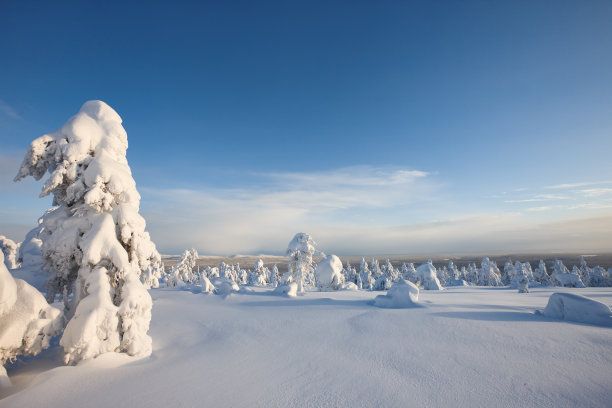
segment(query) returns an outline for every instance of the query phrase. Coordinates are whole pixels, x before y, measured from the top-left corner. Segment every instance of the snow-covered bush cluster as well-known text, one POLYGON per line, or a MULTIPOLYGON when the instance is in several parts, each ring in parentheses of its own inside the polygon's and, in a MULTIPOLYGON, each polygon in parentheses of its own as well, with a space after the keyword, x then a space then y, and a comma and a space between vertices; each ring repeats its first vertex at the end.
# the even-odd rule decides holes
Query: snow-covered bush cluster
POLYGON ((8 361, 14 360, 18 355, 36 355, 43 349, 48 348, 51 338, 59 333, 63 327, 63 316, 60 310, 49 305, 42 294, 23 280, 13 278, 4 263, 4 255, 0 251, 0 385, 9 384, 4 364, 8 361))

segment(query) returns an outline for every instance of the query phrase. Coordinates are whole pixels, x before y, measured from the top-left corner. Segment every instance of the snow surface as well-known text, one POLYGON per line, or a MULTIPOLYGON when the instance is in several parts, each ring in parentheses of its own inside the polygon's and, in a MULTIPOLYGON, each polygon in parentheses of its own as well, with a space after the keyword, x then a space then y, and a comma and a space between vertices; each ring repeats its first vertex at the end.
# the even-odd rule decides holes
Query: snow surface
MULTIPOLYGON (((124 406, 169 407, 296 407, 319 406, 356 407, 406 407, 415 406, 444 407, 609 407, 612 396, 612 332, 610 328, 573 323, 535 314, 535 310, 544 309, 553 290, 539 287, 524 295, 508 288, 452 287, 442 291, 421 291, 419 301, 426 307, 406 309, 381 309, 370 305, 375 293, 368 291, 306 292, 304 296, 289 298, 272 295, 271 289, 254 287, 251 291, 234 293, 226 298, 170 288, 154 289, 150 291, 154 302, 150 333, 154 341, 152 356, 140 359, 112 352, 74 366, 62 366, 62 353, 55 347, 32 359, 7 367, 15 386, 0 390, 2 408, 42 407, 85 408, 124 406)), ((612 296, 611 288, 554 288, 556 292, 581 294, 608 304, 612 296)))

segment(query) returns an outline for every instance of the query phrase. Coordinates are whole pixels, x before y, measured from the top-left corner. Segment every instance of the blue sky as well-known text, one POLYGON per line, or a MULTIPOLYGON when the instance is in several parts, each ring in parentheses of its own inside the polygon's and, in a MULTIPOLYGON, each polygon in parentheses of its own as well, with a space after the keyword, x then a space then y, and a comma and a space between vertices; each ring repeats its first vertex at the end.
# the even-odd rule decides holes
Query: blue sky
POLYGON ((142 197, 141 208, 154 241, 162 252, 175 253, 192 246, 207 254, 282 252, 296 231, 310 232, 324 251, 342 254, 561 251, 599 251, 612 249, 612 37, 612 3, 606 1, 412 2, 249 1, 125 4, 111 1, 39 2, 8 0, 0 4, 0 144, 0 233, 19 241, 51 201, 37 198, 41 183, 11 181, 31 140, 60 127, 88 99, 103 99, 123 117, 130 144, 128 159, 142 197))

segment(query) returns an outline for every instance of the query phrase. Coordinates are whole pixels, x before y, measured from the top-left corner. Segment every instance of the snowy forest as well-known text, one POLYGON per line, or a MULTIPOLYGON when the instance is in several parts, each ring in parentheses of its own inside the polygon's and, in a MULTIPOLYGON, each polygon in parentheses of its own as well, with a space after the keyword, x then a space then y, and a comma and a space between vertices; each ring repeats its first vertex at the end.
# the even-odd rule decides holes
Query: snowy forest
MULTIPOLYGON (((440 305, 465 290, 464 298, 493 294, 492 289, 504 290, 498 294, 510 305, 515 302, 524 316, 511 315, 520 323, 532 319, 541 319, 540 324, 567 324, 572 321, 598 331, 602 349, 610 350, 609 329, 612 318, 609 306, 598 299, 609 295, 612 284, 612 268, 589 266, 582 256, 570 269, 559 259, 547 265, 542 259, 534 269, 529 262, 508 260, 502 268, 485 256, 480 263, 457 267, 453 260, 435 265, 430 261, 417 265, 408 261, 395 265, 389 260, 362 257, 359 265, 352 265, 318 247, 313 237, 303 231, 289 238, 281 274, 277 264, 265 264, 261 258, 253 266, 221 263, 215 267, 198 265, 199 254, 195 249, 187 249, 174 266, 165 266, 146 228, 146 221, 139 213, 140 197, 126 158, 127 136, 120 116, 103 101, 89 101, 57 131, 44 135, 32 141, 14 181, 30 177, 43 181, 41 196, 53 196, 53 207, 41 215, 36 226, 18 243, 0 235, 0 348, 2 359, 0 382, 7 390, 11 387, 10 372, 38 361, 33 357, 48 349, 59 350, 63 364, 79 367, 108 353, 126 355, 136 360, 152 358, 158 340, 149 331, 158 300, 161 307, 172 298, 189 306, 190 313, 198 313, 192 302, 207 301, 212 311, 243 298, 261 298, 298 303, 311 298, 315 307, 304 303, 303 308, 327 307, 326 313, 342 315, 351 304, 358 309, 354 319, 375 309, 377 323, 356 321, 361 330, 372 332, 367 339, 373 350, 385 343, 376 338, 377 331, 387 332, 399 318, 397 314, 384 315, 386 309, 434 309, 437 301, 440 305), (346 297, 345 303, 337 303, 335 296, 346 297)), ((608 365, 606 381, 593 380, 597 385, 592 394, 597 406, 609 392, 600 390, 612 378, 608 365)), ((214 326, 193 337, 224 336, 225 326, 214 326)), ((184 324, 190 326, 206 325, 202 317, 184 318, 184 324)), ((177 331, 176 338, 159 336, 162 342, 178 341, 176 348, 181 348, 183 334, 177 331)), ((45 395, 25 397, 21 393, 15 396, 30 404, 45 395)), ((276 343, 271 343, 282 356, 292 354, 276 343)), ((336 405, 339 399, 317 401, 323 405, 336 405)), ((447 346, 461 349, 460 340, 456 339, 447 346)), ((392 404, 402 400, 401 393, 394 392, 392 404)), ((551 345, 558 353, 568 352, 563 346, 551 345)), ((408 319, 402 325, 419 327, 408 319)), ((316 331, 315 326, 306 319, 304 324, 316 331)), ((178 317, 170 313, 165 324, 178 317)), ((284 405, 287 401, 279 400, 271 405, 284 405)), ((229 328, 237 321, 226 320, 229 328)), ((519 343, 529 334, 520 334, 519 343)), ((350 354, 364 351, 356 347, 350 354)), ((301 373, 288 370, 292 377, 301 373)), ((520 367, 512 374, 520 376, 520 367)), ((242 306, 246 317, 248 306, 242 306)))

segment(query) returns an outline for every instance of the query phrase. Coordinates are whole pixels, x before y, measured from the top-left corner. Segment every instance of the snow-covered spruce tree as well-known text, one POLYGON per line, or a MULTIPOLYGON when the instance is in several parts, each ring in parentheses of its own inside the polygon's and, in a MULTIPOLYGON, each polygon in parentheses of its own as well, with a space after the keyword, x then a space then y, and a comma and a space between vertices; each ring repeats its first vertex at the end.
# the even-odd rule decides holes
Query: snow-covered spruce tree
POLYGON ((193 284, 199 281, 195 270, 199 257, 198 253, 196 249, 192 248, 192 249, 183 251, 181 258, 177 264, 174 268, 178 273, 179 276, 184 282, 193 284))
POLYGON ((273 288, 277 287, 280 281, 280 276, 278 268, 276 264, 274 264, 271 271, 270 272, 270 284, 273 288))
POLYGON ((586 286, 598 286, 590 282, 592 278, 593 273, 593 269, 589 267, 588 266, 583 256, 580 256, 579 260, 580 262, 579 274, 581 278, 581 279, 586 286))
POLYGON ((47 212, 42 218, 40 238, 42 242, 43 269, 51 275, 46 298, 53 300, 57 292, 63 295, 69 321, 60 342, 66 352, 65 359, 68 364, 114 350, 140 356, 151 354, 151 339, 148 335, 152 303, 151 298, 140 279, 141 272, 149 268, 159 269, 163 267, 160 257, 145 228, 145 220, 138 214, 140 198, 126 158, 127 138, 120 116, 103 101, 89 101, 57 131, 42 136, 32 142, 15 180, 31 176, 39 181, 48 171, 49 175, 43 186, 41 196, 53 194, 53 202, 57 207, 47 212))
POLYGON ((484 257, 481 263, 481 267, 478 273, 478 286, 501 286, 501 274, 495 262, 490 261, 488 257, 484 257))
POLYGON ((14 269, 18 267, 17 257, 17 253, 19 248, 19 244, 17 244, 12 240, 4 236, 0 235, 0 250, 4 256, 4 263, 8 269, 14 269))
POLYGON ((362 284, 361 288, 366 289, 371 289, 375 283, 375 279, 373 278, 367 262, 362 256, 360 264, 360 272, 359 272, 361 283, 362 284))
POLYGON ((534 273, 534 280, 544 286, 550 285, 551 283, 551 279, 549 275, 548 274, 545 262, 541 260, 540 259, 538 267, 534 270, 533 275, 534 273))
POLYGON ((460 272, 457 267, 453 262, 452 260, 449 260, 448 266, 449 274, 449 278, 453 280, 458 280, 463 279, 460 272))
POLYGON ((451 278, 450 279, 450 274, 448 270, 447 266, 443 265, 442 267, 437 270, 437 276, 439 280, 441 285, 444 286, 448 285, 449 282, 451 278))
POLYGON ((297 233, 290 242, 286 251, 286 253, 289 258, 288 272, 293 282, 295 282, 298 286, 298 293, 304 293, 304 285, 308 275, 313 273, 313 256, 317 251, 315 247, 316 244, 311 236, 306 233, 297 233))
POLYGON ((580 277, 577 273, 571 273, 563 263, 561 259, 555 259, 553 266, 553 271, 551 275, 551 280, 555 286, 571 287, 580 288, 584 288, 585 286, 580 277))
POLYGON ((511 259, 509 258, 504 265, 502 279, 502 283, 505 285, 509 285, 513 281, 515 277, 517 272, 513 263, 511 259))
POLYGON ((467 282, 473 285, 478 285, 479 275, 479 271, 475 263, 470 263, 466 272, 466 278, 467 282))
POLYGON ((417 275, 417 279, 421 286, 426 290, 442 290, 442 287, 437 277, 437 271, 431 259, 427 262, 422 264, 416 269, 417 275))
POLYGON ((14 279, 4 264, 4 256, 0 250, 0 382, 0 386, 10 384, 7 377, 6 371, 3 366, 7 360, 13 360, 20 355, 36 355, 43 349, 48 348, 50 340, 53 336, 59 334, 63 326, 63 317, 61 311, 49 305, 41 293, 21 279, 14 279))
POLYGON ((269 281, 269 277, 270 273, 268 269, 264 265, 263 259, 258 259, 255 263, 253 267, 253 271, 248 275, 248 283, 251 285, 262 286, 266 286, 269 281))
POLYGON ((393 267, 393 266, 391 262, 387 257, 385 265, 385 273, 389 278, 392 282, 397 282, 399 279, 399 271, 393 267))
POLYGON ((403 263, 401 272, 402 276, 402 279, 407 280, 411 282, 416 284, 418 281, 416 269, 414 265, 414 263, 403 263))
POLYGON ((599 266, 595 266, 592 270, 590 280, 590 286, 596 287, 600 287, 611 286, 612 284, 611 280, 610 271, 603 268, 599 266))

